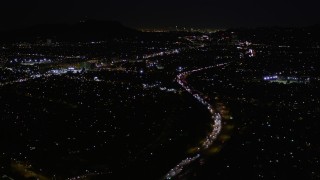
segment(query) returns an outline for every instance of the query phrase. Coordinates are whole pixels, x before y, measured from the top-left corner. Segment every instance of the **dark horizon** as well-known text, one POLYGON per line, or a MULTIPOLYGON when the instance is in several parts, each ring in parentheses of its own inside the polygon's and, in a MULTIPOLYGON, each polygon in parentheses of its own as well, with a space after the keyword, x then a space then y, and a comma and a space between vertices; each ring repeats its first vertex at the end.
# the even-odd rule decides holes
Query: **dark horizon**
POLYGON ((26 2, 16 0, 15 1, 5 2, 1 5, 1 31, 27 27, 38 24, 57 23, 71 23, 86 19, 111 20, 120 22, 128 27, 137 28, 165 28, 178 26, 183 27, 208 28, 227 28, 250 27, 271 27, 275 26, 288 27, 295 27, 319 24, 320 14, 317 10, 317 5, 316 1, 309 0, 302 2, 280 2, 273 0, 270 1, 256 2, 252 0, 247 0, 240 2, 235 1, 217 2, 204 0, 198 1, 179 1, 171 2, 166 0, 159 2, 148 2, 143 0, 139 0, 134 2, 128 1, 118 1, 111 0, 107 2, 94 1, 89 3, 84 1, 72 1, 64 2, 59 0, 55 1, 43 2, 36 0, 26 2))
POLYGON ((110 22, 118 23, 123 26, 131 29, 138 30, 148 30, 146 29, 153 30, 151 29, 158 30, 172 30, 177 28, 179 30, 183 30, 184 28, 188 30, 193 28, 202 30, 209 29, 223 30, 234 29, 247 29, 268 28, 300 28, 309 27, 320 26, 320 23, 307 24, 301 25, 268 25, 262 26, 264 25, 258 26, 238 26, 222 27, 200 26, 193 26, 189 25, 183 26, 184 25, 170 26, 165 26, 167 25, 159 26, 147 26, 149 25, 143 26, 133 26, 127 25, 127 24, 120 21, 115 20, 103 19, 94 19, 85 18, 81 19, 77 20, 79 21, 66 22, 60 21, 62 22, 52 22, 36 23, 23 26, 13 26, 7 29, 0 29, 0 32, 6 32, 16 30, 22 30, 31 28, 39 26, 54 25, 75 25, 82 22, 89 21, 93 21, 109 23, 110 22))

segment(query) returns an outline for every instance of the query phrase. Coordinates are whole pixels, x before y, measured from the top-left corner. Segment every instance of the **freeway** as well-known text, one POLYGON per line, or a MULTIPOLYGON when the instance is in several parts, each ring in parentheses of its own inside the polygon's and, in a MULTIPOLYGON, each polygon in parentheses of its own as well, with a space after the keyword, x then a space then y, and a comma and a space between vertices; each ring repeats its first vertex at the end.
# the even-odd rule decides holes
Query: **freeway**
POLYGON ((221 131, 222 127, 222 117, 206 99, 202 93, 196 90, 189 86, 187 81, 187 77, 194 73, 218 67, 221 67, 227 64, 225 63, 221 64, 218 64, 214 66, 210 66, 193 70, 185 72, 182 73, 178 75, 176 79, 177 81, 182 87, 185 90, 190 94, 199 102, 204 106, 207 108, 210 113, 212 122, 211 123, 211 131, 207 136, 205 139, 198 148, 197 148, 200 153, 193 157, 188 157, 173 168, 165 175, 164 179, 171 179, 180 174, 186 166, 190 164, 195 161, 201 157, 201 151, 208 149, 213 143, 217 138, 221 131))

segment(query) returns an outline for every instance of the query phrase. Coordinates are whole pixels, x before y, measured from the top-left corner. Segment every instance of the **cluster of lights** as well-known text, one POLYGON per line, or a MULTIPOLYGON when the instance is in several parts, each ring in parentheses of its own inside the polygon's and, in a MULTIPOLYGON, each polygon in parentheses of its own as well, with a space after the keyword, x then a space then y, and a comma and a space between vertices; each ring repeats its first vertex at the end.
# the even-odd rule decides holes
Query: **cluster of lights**
POLYGON ((195 155, 197 156, 191 158, 187 158, 179 163, 179 164, 172 169, 170 171, 165 177, 165 179, 171 179, 183 171, 184 167, 190 164, 194 161, 198 159, 200 156, 200 154, 195 155))
POLYGON ((83 70, 81 69, 77 69, 73 67, 70 67, 66 69, 56 69, 48 71, 48 74, 61 75, 61 74, 72 73, 79 73, 83 70))
POLYGON ((0 88, 2 86, 11 85, 17 83, 25 82, 29 80, 30 79, 24 78, 26 79, 20 79, 13 81, 6 82, 4 83, 0 83, 0 88))
POLYGON ((274 80, 278 79, 278 76, 268 76, 264 77, 264 80, 274 80))
MULTIPOLYGON (((214 124, 212 124, 212 129, 211 133, 207 136, 205 141, 202 145, 204 149, 206 149, 210 147, 216 139, 218 134, 220 134, 220 133, 222 126, 221 119, 222 119, 220 114, 218 113, 217 113, 211 117, 213 118, 211 119, 214 119, 214 124)), ((213 111, 211 111, 209 112, 213 113, 213 111)))
POLYGON ((178 49, 173 49, 175 50, 170 50, 162 52, 152 53, 154 54, 145 55, 144 54, 143 59, 147 59, 159 56, 169 55, 176 54, 177 54, 181 51, 178 49))
POLYGON ((51 63, 52 61, 53 60, 49 59, 43 58, 45 59, 20 59, 22 60, 15 59, 10 61, 10 63, 20 63, 24 65, 29 65, 38 64, 51 63))
POLYGON ((266 76, 262 78, 266 81, 289 81, 297 83, 307 83, 311 80, 310 79, 309 77, 295 77, 279 76, 276 75, 272 76, 266 76))

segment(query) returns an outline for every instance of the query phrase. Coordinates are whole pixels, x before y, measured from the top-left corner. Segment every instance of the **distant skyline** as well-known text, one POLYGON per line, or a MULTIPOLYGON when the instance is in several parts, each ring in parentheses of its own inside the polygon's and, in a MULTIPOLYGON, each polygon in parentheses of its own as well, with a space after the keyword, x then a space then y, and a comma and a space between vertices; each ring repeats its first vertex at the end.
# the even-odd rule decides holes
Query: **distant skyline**
POLYGON ((104 1, 93 0, 89 1, 81 0, 68 0, 70 1, 54 0, 43 1, 37 0, 12 0, 0 3, 0 30, 6 30, 46 23, 73 23, 85 19, 111 20, 118 21, 129 27, 138 28, 161 28, 178 26, 182 27, 215 28, 244 27, 279 26, 304 26, 318 24, 320 23, 320 13, 318 4, 316 0, 292 1, 286 0, 282 1, 276 0, 245 0, 241 1, 229 0, 224 1, 206 0, 191 0, 187 1, 177 0, 176 1, 170 0, 155 1, 139 0, 134 1, 130 0, 108 0, 104 1))

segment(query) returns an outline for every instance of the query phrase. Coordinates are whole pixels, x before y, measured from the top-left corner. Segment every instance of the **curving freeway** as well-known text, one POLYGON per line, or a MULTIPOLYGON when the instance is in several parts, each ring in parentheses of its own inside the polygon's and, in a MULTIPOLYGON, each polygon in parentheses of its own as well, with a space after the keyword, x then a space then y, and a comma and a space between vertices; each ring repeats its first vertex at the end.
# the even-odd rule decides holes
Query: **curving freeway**
MULTIPOLYGON (((220 114, 221 113, 217 113, 213 106, 208 102, 202 93, 196 90, 189 86, 187 80, 186 80, 188 76, 194 73, 209 69, 223 66, 227 64, 228 63, 224 63, 222 64, 218 64, 214 66, 210 66, 193 70, 181 73, 176 78, 178 83, 199 102, 207 108, 210 113, 212 121, 211 124, 212 129, 205 139, 197 149, 201 152, 201 150, 205 150, 209 148, 217 138, 221 131, 222 127, 222 118, 220 114)), ((185 167, 195 161, 201 157, 201 153, 200 153, 193 157, 188 157, 173 168, 165 175, 164 179, 171 179, 181 173, 185 167)))

